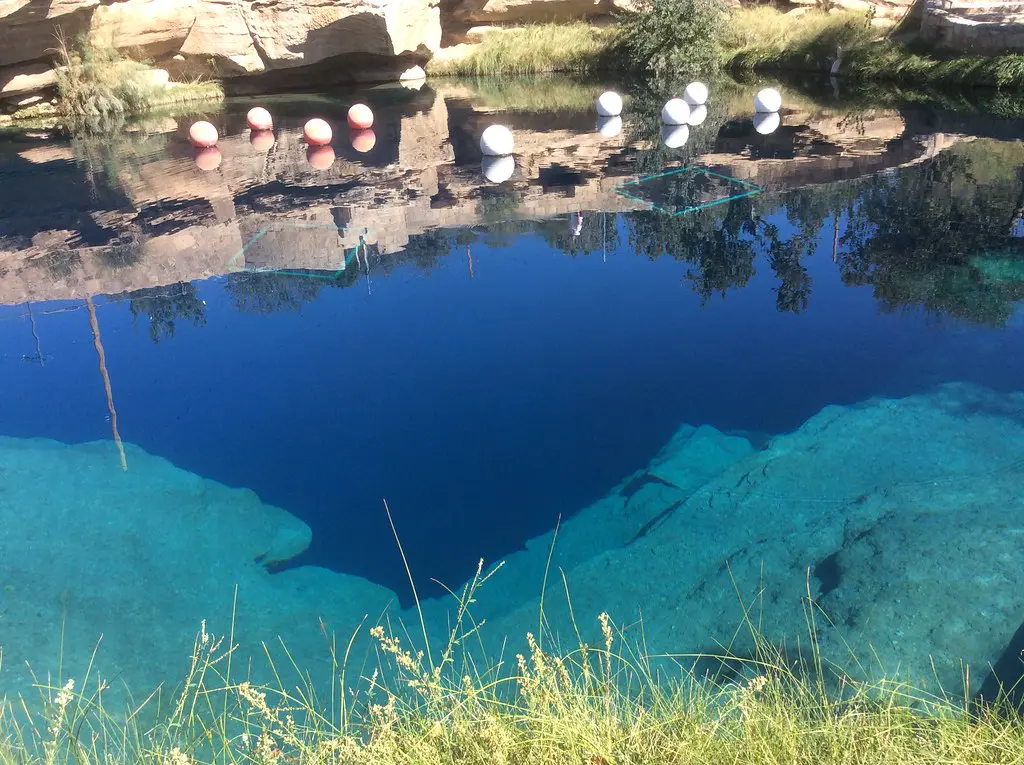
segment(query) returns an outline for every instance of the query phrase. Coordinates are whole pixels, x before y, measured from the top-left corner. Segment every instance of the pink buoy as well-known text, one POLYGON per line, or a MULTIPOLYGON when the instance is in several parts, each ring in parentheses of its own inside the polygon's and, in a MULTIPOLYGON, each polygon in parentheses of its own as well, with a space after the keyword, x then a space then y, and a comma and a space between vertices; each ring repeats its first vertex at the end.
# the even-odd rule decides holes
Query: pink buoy
POLYGON ((256 131, 267 131, 273 129, 273 121, 269 111, 262 107, 255 107, 250 109, 247 115, 247 122, 250 129, 256 131))
POLYGON ((250 134, 250 142, 255 151, 262 153, 268 152, 275 145, 275 138, 274 133, 270 130, 253 130, 250 134))
POLYGON ((210 123, 206 121, 199 121, 191 125, 189 132, 189 137, 192 144, 198 148, 207 148, 215 146, 218 140, 218 133, 215 127, 210 123))
POLYGON ((322 145, 320 146, 310 146, 307 150, 307 161, 310 166, 317 170, 321 171, 329 169, 333 164, 335 160, 335 154, 333 148, 328 145, 322 145))
POLYGON ((322 119, 315 118, 308 121, 304 127, 304 135, 308 144, 315 146, 324 146, 330 144, 332 137, 332 131, 330 125, 322 119))
POLYGON ((194 161, 197 167, 203 171, 211 171, 216 169, 221 165, 222 157, 220 150, 214 146, 209 147, 199 148, 195 151, 194 161))
POLYGON ((372 126, 374 119, 371 109, 366 104, 358 103, 349 108, 347 119, 349 126, 354 129, 367 129, 372 126))
POLYGON ((366 153, 373 149, 376 143, 376 139, 374 131, 370 129, 365 129, 361 130, 353 130, 350 136, 352 145, 355 150, 361 153, 366 153))

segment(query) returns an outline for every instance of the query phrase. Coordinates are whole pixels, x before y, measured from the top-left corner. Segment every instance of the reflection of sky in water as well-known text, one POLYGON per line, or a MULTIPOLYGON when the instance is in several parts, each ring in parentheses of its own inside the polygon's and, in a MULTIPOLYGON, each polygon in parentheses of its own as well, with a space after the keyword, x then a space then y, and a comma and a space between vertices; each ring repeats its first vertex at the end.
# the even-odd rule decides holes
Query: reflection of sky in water
MULTIPOLYGON (((509 562, 477 607, 498 640, 533 628, 549 532, 562 516, 554 566, 565 566, 584 625, 605 608, 625 621, 640 605, 654 650, 704 650, 736 629, 737 591, 762 585, 777 634, 803 630, 807 589, 848 638, 865 638, 899 665, 959 681, 963 656, 979 667, 1015 653, 1022 587, 1016 517, 1024 442, 1019 395, 1024 378, 1018 305, 1024 294, 1022 149, 1016 141, 963 140, 962 134, 1017 137, 1020 125, 912 107, 859 113, 792 98, 769 136, 750 112, 751 93, 717 89, 707 112, 664 144, 658 96, 635 92, 619 124, 596 123, 591 106, 599 87, 561 82, 556 97, 532 83, 491 83, 492 92, 372 90, 358 95, 375 107, 374 141, 358 147, 342 122, 347 97, 270 103, 280 130, 268 151, 250 143, 240 103, 211 116, 222 135, 218 168, 199 171, 180 122, 160 136, 131 135, 122 143, 0 144, 0 303, 0 434, 103 444, 67 447, 0 438, 0 509, 7 506, 3 619, 21 620, 22 653, 42 658, 67 605, 70 635, 106 634, 105 649, 139 686, 157 683, 180 653, 183 633, 228 604, 219 589, 237 581, 250 642, 287 630, 303 659, 323 653, 319 618, 344 632, 355 614, 378 612, 390 598, 409 589, 381 503, 388 500, 422 595, 439 593, 430 576, 457 586, 482 558, 509 562), (296 519, 184 471, 245 487, 309 523, 314 543, 299 559, 366 579, 301 565, 271 576, 256 561, 288 561, 307 541, 296 519), (298 131, 311 109, 335 120, 334 161, 312 168, 298 131), (129 471, 120 470, 86 296, 92 293, 129 471), (498 119, 516 133, 515 158, 482 159, 478 135, 498 119), (621 195, 622 183, 697 163, 708 170, 664 176, 636 200, 621 195), (136 637, 155 621, 169 625, 139 662, 136 637), (39 529, 63 554, 40 572, 39 529)), ((444 602, 427 602, 428 630, 444 622, 444 602)), ((566 616, 554 597, 544 602, 553 625, 566 616)), ((845 645, 823 638, 827 657, 845 656, 845 645)))
MULTIPOLYGON (((914 392, 944 380, 971 380, 999 389, 1019 388, 1024 370, 1009 349, 1019 340, 1017 329, 986 329, 909 311, 882 313, 870 288, 844 287, 832 259, 832 225, 825 225, 804 264, 814 288, 806 311, 799 316, 776 310, 778 279, 762 253, 746 286, 702 302, 683 278, 691 267, 664 257, 652 262, 628 251, 629 223, 609 217, 620 244, 585 257, 565 258, 532 233, 508 237, 509 246, 471 245, 472 279, 464 247, 456 245, 426 272, 407 264, 387 275, 371 271, 345 290, 326 289, 296 310, 257 315, 236 310, 229 277, 199 284, 197 297, 206 302, 202 327, 179 317, 173 337, 152 343, 144 314, 134 319, 126 303, 102 302, 98 310, 123 438, 197 473, 255 490, 265 501, 287 508, 314 526, 314 544, 304 560, 354 572, 401 590, 400 570, 381 509, 381 498, 390 500, 416 573, 459 582, 479 556, 499 557, 606 492, 618 479, 643 465, 682 421, 761 433, 791 430, 825 405, 914 392)), ((0 311, 6 401, 0 419, 3 433, 78 441, 109 437, 105 403, 85 310, 54 313, 50 303, 33 310, 45 366, 18 360, 35 349, 23 306, 0 311)), ((786 241, 797 232, 780 213, 764 220, 786 241)), ((603 216, 584 213, 584 221, 594 227, 603 216)), ((571 238, 570 222, 552 222, 571 238)))
MULTIPOLYGON (((253 490, 311 523, 315 542, 304 560, 354 572, 405 591, 380 501, 390 499, 417 574, 458 583, 479 556, 498 558, 598 497, 650 459, 682 421, 759 434, 793 430, 825 405, 920 391, 945 380, 971 380, 1003 391, 1021 387, 1017 319, 1007 321, 1020 287, 1012 280, 1021 218, 1013 210, 1020 183, 998 169, 1014 164, 1011 143, 948 148, 931 133, 919 137, 910 123, 937 128, 919 115, 789 112, 770 136, 760 136, 745 95, 737 112, 726 97, 713 99, 679 150, 661 144, 658 104, 637 96, 611 130, 583 105, 546 112, 477 110, 472 97, 442 97, 426 90, 367 93, 376 110, 374 146, 361 152, 341 122, 344 102, 284 100, 271 105, 278 125, 294 132, 310 110, 337 117, 336 160, 325 173, 311 172, 293 134, 281 134, 265 161, 244 136, 244 110, 236 103, 217 116, 225 161, 211 174, 195 170, 182 131, 122 146, 130 193, 156 193, 171 172, 196 199, 148 199, 129 231, 117 231, 116 217, 134 204, 103 170, 88 184, 69 182, 97 163, 93 145, 75 145, 78 159, 37 165, 7 151, 0 167, 19 183, 0 235, 21 243, 48 229, 76 231, 79 243, 112 243, 110 258, 130 257, 132 241, 237 216, 246 248, 207 253, 211 272, 282 268, 284 275, 239 274, 97 301, 122 437, 197 473, 253 490), (640 211, 617 216, 589 212, 587 198, 616 203, 620 183, 696 160, 723 174, 686 174, 633 200, 640 211), (479 131, 500 119, 517 131, 517 158, 480 159, 479 131), (407 203, 430 221, 473 221, 478 227, 425 232, 387 215, 407 203), (765 192, 674 217, 641 210, 651 203, 680 211, 763 187, 765 192), (333 253, 301 232, 336 225, 347 244, 333 253), (402 242, 395 252, 380 244, 353 249, 357 231, 402 242), (74 192, 54 206, 56 184, 74 192)), ((44 365, 24 361, 37 350, 23 306, 0 308, 0 342, 7 403, 0 407, 0 433, 75 441, 109 437, 107 414, 88 323, 79 303, 36 304, 33 311, 44 365)), ((59 282, 65 250, 56 248, 51 270, 59 282)))

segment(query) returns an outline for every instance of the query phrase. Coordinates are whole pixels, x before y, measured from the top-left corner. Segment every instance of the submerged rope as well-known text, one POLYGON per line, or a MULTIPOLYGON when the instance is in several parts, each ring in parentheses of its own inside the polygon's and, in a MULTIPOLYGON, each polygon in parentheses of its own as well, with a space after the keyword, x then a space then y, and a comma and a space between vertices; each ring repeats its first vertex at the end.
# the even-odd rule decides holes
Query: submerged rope
POLYGON ((87 295, 85 299, 89 314, 91 328, 98 357, 100 370, 106 394, 108 408, 111 418, 113 438, 118 449, 123 471, 127 471, 127 467, 125 450, 118 431, 116 409, 114 405, 109 373, 106 367, 104 350, 102 344, 99 327, 94 304, 91 297, 87 295))

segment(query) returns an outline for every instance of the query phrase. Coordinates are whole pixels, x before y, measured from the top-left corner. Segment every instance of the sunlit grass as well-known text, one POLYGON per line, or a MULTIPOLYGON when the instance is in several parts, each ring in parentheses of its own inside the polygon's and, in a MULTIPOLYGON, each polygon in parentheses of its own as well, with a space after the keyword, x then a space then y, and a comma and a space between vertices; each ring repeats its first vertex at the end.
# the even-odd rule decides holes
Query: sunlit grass
POLYGON ((285 648, 286 666, 275 665, 267 651, 274 683, 259 686, 238 673, 251 665, 235 654, 234 641, 199 631, 183 682, 177 690, 155 692, 120 714, 104 704, 105 685, 92 677, 37 682, 42 705, 6 698, 0 711, 0 765, 113 762, 176 765, 235 763, 326 765, 613 765, 621 763, 768 765, 1007 765, 1024 762, 1024 719, 1006 704, 969 710, 952 700, 928 695, 899 682, 861 683, 824 663, 816 648, 814 627, 806 653, 793 658, 753 632, 755 650, 745 658, 729 657, 727 673, 694 672, 698 656, 652 657, 626 639, 607 614, 598 616, 601 637, 596 645, 579 642, 561 651, 551 636, 527 634, 523 654, 488 663, 472 647, 481 628, 469 613, 485 576, 478 574, 458 595, 449 638, 430 651, 425 626, 383 623, 361 628, 348 640, 329 637, 331 676, 312 679, 285 648), (359 678, 352 677, 351 646, 367 637, 373 645, 377 663, 359 678), (280 679, 293 672, 303 680, 291 685, 280 679), (424 635, 415 648, 410 632, 424 635))
POLYGON ((770 70, 828 72, 838 48, 842 47, 842 60, 839 71, 840 76, 854 79, 924 86, 982 86, 996 88, 1024 88, 1024 55, 1013 54, 985 57, 948 54, 895 42, 887 38, 888 29, 875 27, 867 16, 850 12, 842 13, 809 12, 799 17, 788 17, 771 7, 739 9, 732 14, 727 30, 725 66, 733 70, 770 70))
POLYGON ((481 43, 465 47, 463 52, 435 58, 428 67, 430 75, 484 76, 501 75, 523 75, 554 72, 581 73, 596 70, 616 38, 616 28, 607 26, 596 26, 583 22, 563 24, 540 24, 495 31, 485 37, 481 43))

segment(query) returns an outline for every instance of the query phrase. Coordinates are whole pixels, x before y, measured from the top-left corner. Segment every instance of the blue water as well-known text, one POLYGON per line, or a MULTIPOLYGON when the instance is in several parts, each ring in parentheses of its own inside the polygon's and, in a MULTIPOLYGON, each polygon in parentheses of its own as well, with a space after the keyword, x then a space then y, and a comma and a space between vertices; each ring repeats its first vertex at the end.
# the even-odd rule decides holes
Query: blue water
MULTIPOLYGON (((256 491, 264 501, 286 508, 312 525, 314 544, 300 560, 360 575, 405 593, 404 575, 381 503, 387 498, 416 577, 456 584, 468 577, 479 557, 496 560, 606 493, 620 479, 644 465, 681 422, 711 424, 725 431, 784 433, 830 403, 853 403, 874 395, 902 395, 948 380, 971 380, 999 390, 1015 389, 1024 377, 1018 331, 977 327, 915 311, 883 313, 869 287, 844 287, 825 238, 804 261, 815 289, 806 311, 798 316, 775 310, 775 278, 762 256, 746 286, 705 303, 683 282, 684 266, 666 258, 650 261, 620 247, 576 259, 552 251, 536 236, 522 235, 506 247, 472 246, 473 276, 461 247, 455 247, 427 274, 409 264, 344 289, 325 291, 296 310, 257 315, 236 310, 221 278, 198 284, 196 296, 205 302, 205 324, 176 323, 174 335, 156 344, 124 303, 104 301, 98 311, 122 437, 195 473, 256 491)), ((43 364, 22 361, 36 351, 24 305, 0 308, 5 406, 0 411, 0 432, 78 442, 110 437, 107 410, 86 312, 78 304, 34 306, 43 364)), ((625 229, 627 222, 610 216, 609 225, 625 229)))
MULTIPOLYGON (((284 280, 305 296, 258 311, 239 299, 239 274, 149 289, 152 304, 185 290, 201 321, 180 315, 153 337, 146 303, 135 316, 127 296, 95 298, 121 437, 196 474, 255 491, 263 501, 283 507, 313 527, 313 545, 294 564, 314 563, 385 584, 408 602, 406 578, 382 503, 387 499, 415 578, 456 585, 472 573, 478 559, 497 560, 599 498, 649 461, 681 423, 709 424, 761 444, 771 435, 793 430, 825 406, 920 392, 944 381, 971 381, 999 391, 1020 390, 1024 381, 1021 334, 1012 296, 994 313, 951 310, 907 288, 894 299, 877 283, 855 284, 841 266, 865 231, 849 219, 871 204, 880 182, 870 174, 856 182, 850 209, 831 208, 807 237, 782 188, 758 221, 758 234, 744 229, 735 238, 750 247, 749 277, 737 277, 727 291, 695 289, 693 258, 643 257, 632 246, 639 224, 658 224, 656 213, 584 212, 591 235, 600 224, 603 243, 574 258, 549 243, 551 230, 572 243, 570 216, 489 231, 478 225, 469 249, 448 230, 426 267, 407 261, 366 269, 349 286, 312 288, 324 273, 284 280), (802 237, 795 266, 810 295, 781 306, 779 252, 768 245, 767 230, 784 247, 802 237)), ((110 421, 87 313, 80 299, 23 304, 0 306, 1 434, 75 443, 110 438, 110 421)), ((734 122, 721 133, 735 144, 735 135, 770 155, 771 141, 734 122)), ((1014 228, 992 223, 979 240, 1015 249, 1014 228)), ((938 168, 939 158, 880 177, 918 179, 938 168)), ((746 269, 738 250, 725 250, 718 267, 746 269)), ((18 172, 45 186, 48 170, 18 165, 18 172)), ((396 152, 383 131, 374 166, 396 152)), ((718 228, 739 206, 714 208, 718 228)), ((574 117, 581 132, 591 130, 591 116, 574 117)), ((8 236, 35 234, 23 220, 8 236)), ((898 260, 906 252, 893 244, 887 257, 898 260)), ((168 154, 185 155, 179 138, 168 154)))

